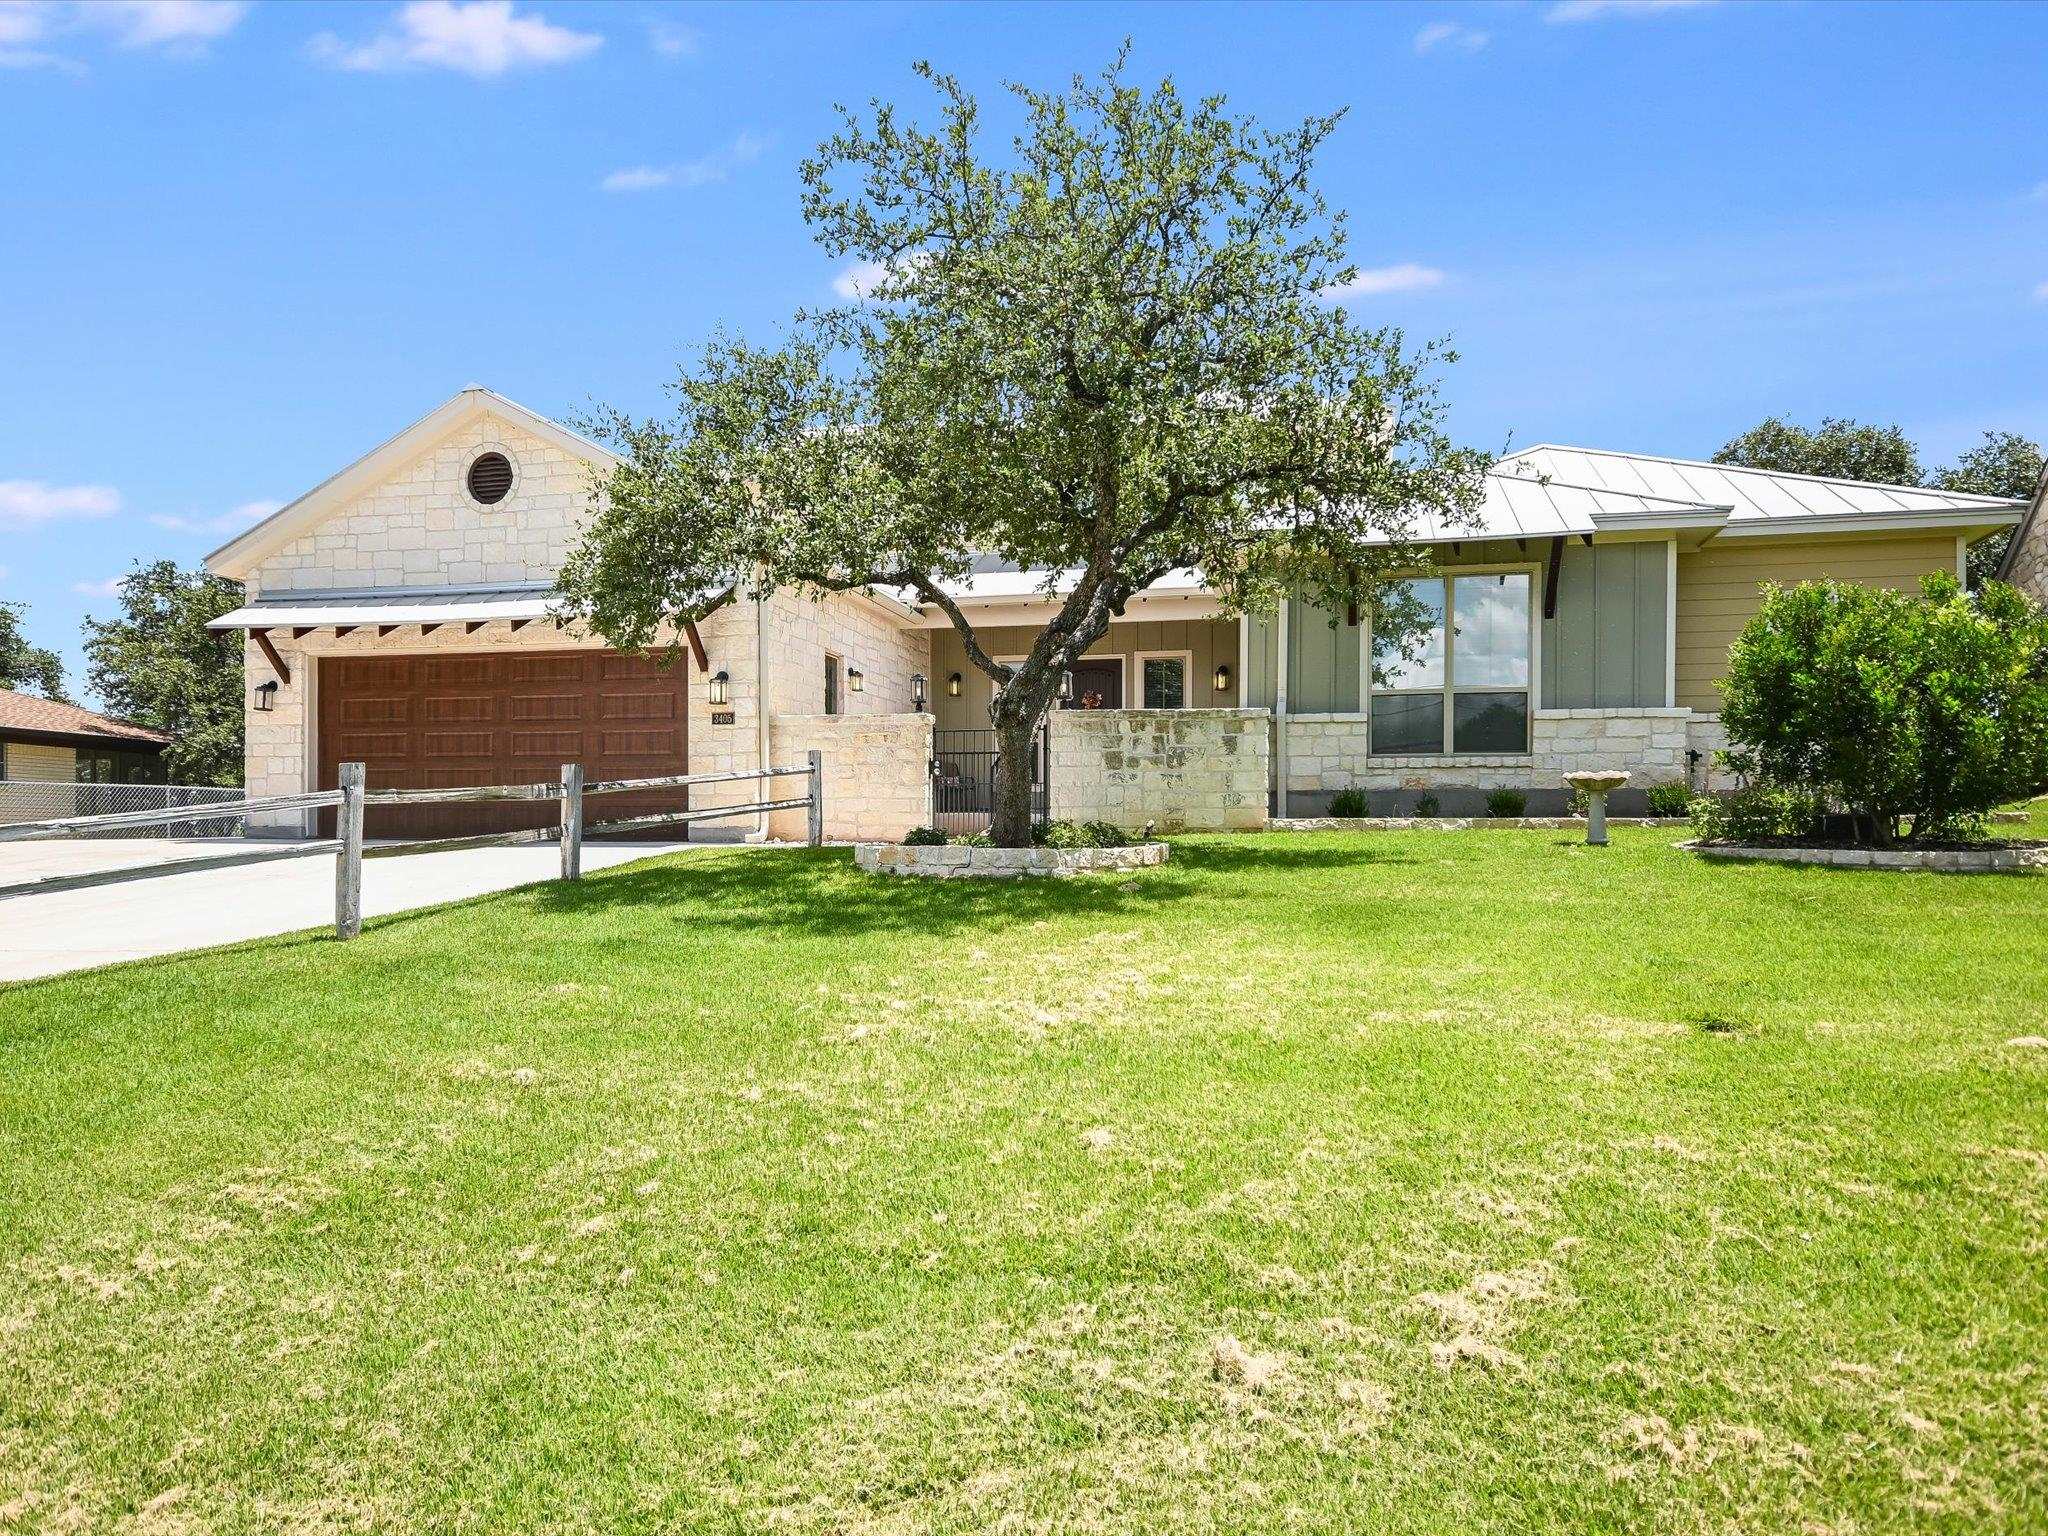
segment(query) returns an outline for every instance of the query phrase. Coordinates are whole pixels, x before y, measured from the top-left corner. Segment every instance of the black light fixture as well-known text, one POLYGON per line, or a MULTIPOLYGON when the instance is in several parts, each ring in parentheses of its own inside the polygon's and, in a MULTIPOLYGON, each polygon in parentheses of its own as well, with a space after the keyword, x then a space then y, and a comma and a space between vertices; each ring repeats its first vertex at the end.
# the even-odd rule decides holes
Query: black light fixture
POLYGON ((1074 678, 1071 670, 1064 670, 1061 675, 1059 698, 1063 705, 1071 705, 1074 695, 1074 678))
POLYGON ((259 712, 271 712, 274 707, 274 698, 280 686, 277 680, 269 680, 257 686, 254 693, 254 709, 259 712))
POLYGON ((926 679, 923 673, 913 673, 911 680, 911 696, 914 712, 924 713, 927 700, 926 689, 926 679))
POLYGON ((847 682, 850 690, 857 693, 864 691, 864 674, 859 670, 850 668, 847 673, 847 682))
POLYGON ((1216 667, 1212 681, 1214 691, 1218 693, 1226 693, 1230 691, 1231 681, 1231 669, 1227 663, 1220 664, 1216 667))
POLYGON ((725 706, 729 701, 729 687, 730 679, 727 671, 721 670, 711 676, 709 684, 709 699, 713 706, 725 706))
POLYGON ((959 697, 962 691, 963 677, 961 672, 955 671, 948 676, 947 689, 948 696, 959 697))

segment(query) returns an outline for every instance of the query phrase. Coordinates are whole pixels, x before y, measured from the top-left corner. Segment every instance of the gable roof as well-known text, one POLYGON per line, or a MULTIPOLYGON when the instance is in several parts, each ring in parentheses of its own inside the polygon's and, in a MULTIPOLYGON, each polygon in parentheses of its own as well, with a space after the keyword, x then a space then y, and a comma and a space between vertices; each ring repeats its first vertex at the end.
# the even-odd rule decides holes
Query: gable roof
POLYGON ((2044 505, 2048 505, 2048 463, 2044 463, 2032 500, 2008 542, 1994 574, 1999 580, 2008 580, 2013 566, 2022 547, 2042 521, 2044 505))
POLYGON ((79 707, 11 690, 0 689, 0 737, 64 738, 81 743, 99 742, 137 748, 165 745, 170 739, 167 734, 129 723, 79 707))
POLYGON ((481 385, 471 384, 388 440, 276 512, 208 554, 204 563, 213 573, 240 580, 268 555, 312 528, 348 500, 388 476, 441 439, 480 415, 495 415, 604 471, 619 461, 604 447, 481 385))

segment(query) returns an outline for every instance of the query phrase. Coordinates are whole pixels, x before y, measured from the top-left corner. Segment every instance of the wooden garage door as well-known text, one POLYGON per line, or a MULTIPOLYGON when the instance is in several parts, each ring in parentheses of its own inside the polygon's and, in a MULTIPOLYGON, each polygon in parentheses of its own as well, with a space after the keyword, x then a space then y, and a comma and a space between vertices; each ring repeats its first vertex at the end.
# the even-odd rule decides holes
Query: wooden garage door
MULTIPOLYGON (((687 661, 663 668, 649 658, 585 650, 502 654, 384 655, 320 659, 318 747, 320 788, 336 788, 340 762, 363 761, 369 788, 423 788, 558 781, 562 764, 581 761, 588 781, 686 773, 687 661)), ((559 819, 559 804, 549 801, 368 808, 366 836, 412 838, 456 836, 548 825, 559 819)), ((687 807, 687 790, 604 796, 586 806, 586 823, 687 807)), ((673 827, 657 835, 681 836, 673 827)))

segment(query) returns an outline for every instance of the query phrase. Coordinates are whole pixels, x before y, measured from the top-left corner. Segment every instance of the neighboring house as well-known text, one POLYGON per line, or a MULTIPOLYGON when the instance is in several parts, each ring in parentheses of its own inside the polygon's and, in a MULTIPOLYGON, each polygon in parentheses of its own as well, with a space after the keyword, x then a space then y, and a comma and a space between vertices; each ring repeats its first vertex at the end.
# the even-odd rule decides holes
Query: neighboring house
POLYGON ((168 736, 75 706, 9 690, 0 690, 0 822, 30 820, 75 813, 75 797, 32 796, 5 788, 8 783, 164 783, 161 753, 168 736))
POLYGON ((2040 603, 2048 604, 2048 512, 2044 512, 2044 505, 2048 505, 2048 464, 2044 466, 2032 499, 2006 548, 1996 572, 1997 578, 2012 583, 2040 603))
MULTIPOLYGON (((1191 574, 1172 575, 1138 597, 1073 672, 1072 704, 1050 723, 1050 814, 1186 825, 1257 826, 1271 813, 1312 813, 1353 784, 1390 810, 1434 791, 1447 812, 1476 808, 1486 789, 1521 787, 1536 807, 1560 802, 1559 773, 1592 765, 1630 768, 1640 785, 1698 776, 1719 738, 1715 689, 1731 641, 1759 602, 1758 582, 1832 577, 1907 588, 1932 569, 1961 570, 1968 544, 2017 521, 2018 502, 1544 445, 1510 456, 1488 478, 1479 527, 1420 530, 1437 560, 1413 578, 1423 601, 1445 616, 1419 663, 1394 665, 1387 686, 1371 686, 1372 637, 1356 617, 1290 601, 1268 619, 1229 617, 1191 574)), ((247 583, 248 603, 215 624, 248 631, 247 783, 258 796, 334 785, 340 761, 366 761, 372 787, 551 781, 572 760, 594 780, 786 764, 824 753, 828 831, 837 836, 893 836, 931 818, 933 783, 986 787, 988 688, 943 614, 882 591, 732 601, 681 637, 674 666, 619 653, 551 613, 552 584, 611 456, 598 445, 475 386, 208 557, 212 571, 247 583)), ((957 589, 992 655, 1020 655, 1049 612, 1044 574, 987 569, 957 589)), ((472 804, 371 814, 371 833, 448 834, 519 824, 547 808, 472 804)), ((745 784, 697 790, 698 808, 757 797, 745 784)), ((775 835, 801 827, 801 813, 777 815, 775 835)))

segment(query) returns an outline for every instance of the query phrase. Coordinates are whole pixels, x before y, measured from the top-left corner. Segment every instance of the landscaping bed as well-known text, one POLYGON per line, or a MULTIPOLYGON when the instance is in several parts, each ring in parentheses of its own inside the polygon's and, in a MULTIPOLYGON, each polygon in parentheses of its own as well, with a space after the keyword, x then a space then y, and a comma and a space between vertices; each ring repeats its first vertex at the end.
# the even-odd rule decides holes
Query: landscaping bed
POLYGON ((1988 840, 1963 842, 1933 842, 1902 847, 1878 848, 1866 844, 1805 842, 1790 840, 1759 841, 1754 843, 1691 841, 1681 845, 1704 857, 1840 867, 1968 873, 2005 872, 2048 867, 2048 842, 2032 840, 1988 840))
POLYGON ((1020 876, 1063 877, 1086 873, 1137 869, 1165 863, 1169 848, 1161 841, 1121 846, 1058 848, 1043 846, 1015 849, 959 843, 932 845, 865 843, 856 845, 857 866, 870 872, 929 878, 1008 878, 1020 876))

